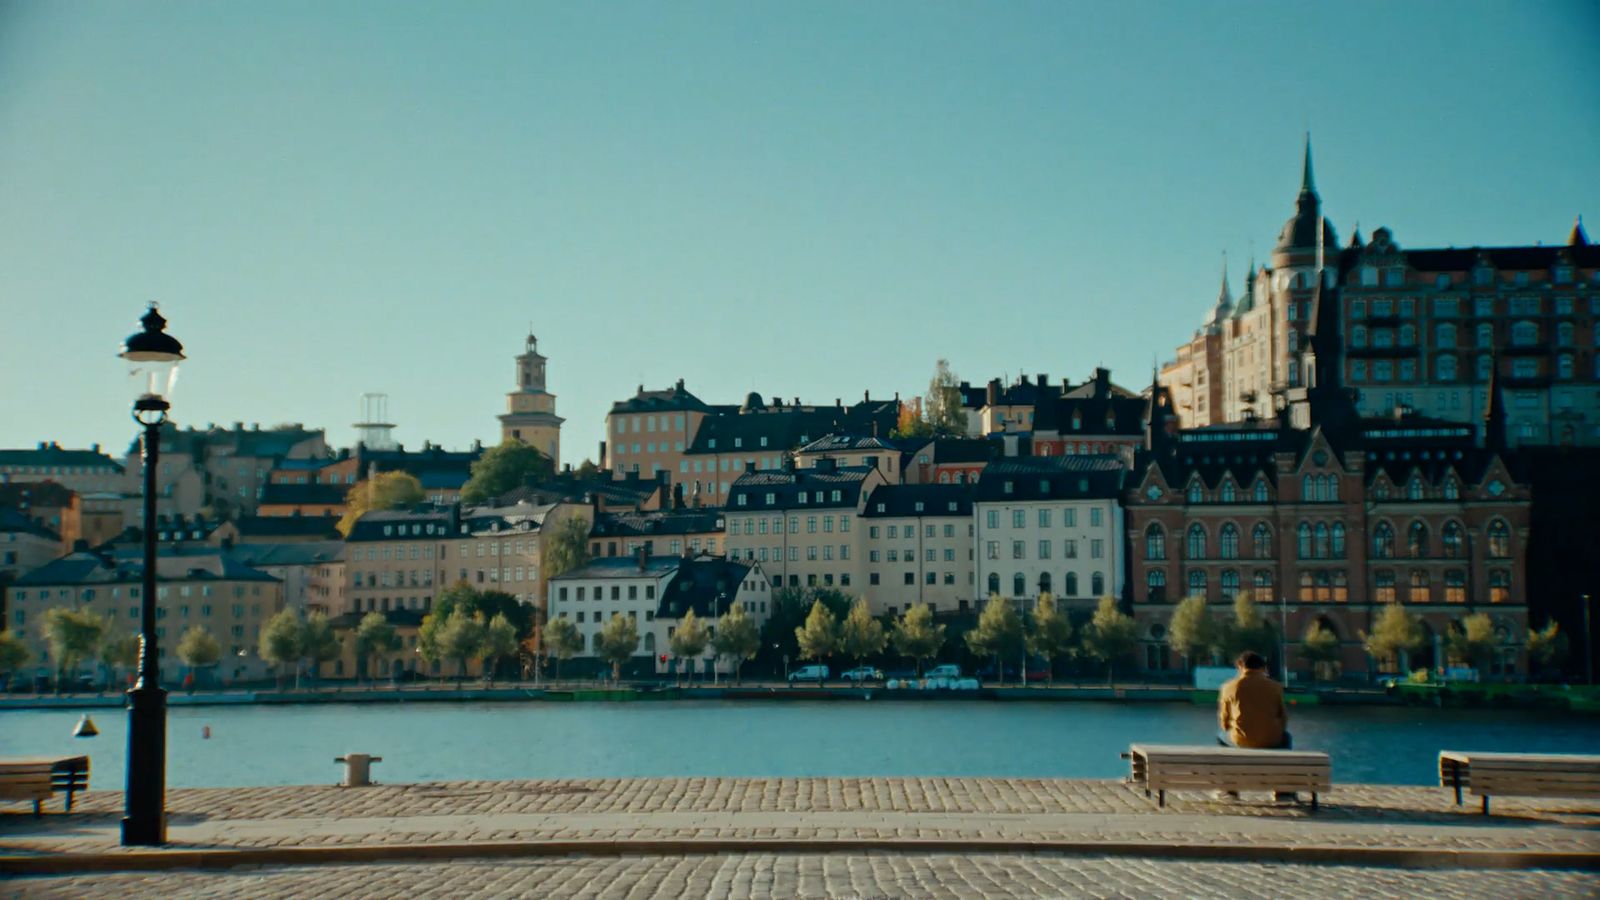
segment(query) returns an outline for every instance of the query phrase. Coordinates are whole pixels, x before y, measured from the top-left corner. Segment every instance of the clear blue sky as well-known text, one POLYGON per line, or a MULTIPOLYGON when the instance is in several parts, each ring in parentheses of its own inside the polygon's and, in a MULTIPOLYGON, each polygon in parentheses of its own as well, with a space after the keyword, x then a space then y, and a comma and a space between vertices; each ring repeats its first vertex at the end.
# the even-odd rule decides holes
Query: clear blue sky
POLYGON ((0 290, 5 326, 0 445, 128 443, 130 391, 114 353, 147 300, 158 299, 191 356, 175 399, 180 423, 304 421, 349 444, 361 392, 386 391, 404 443, 491 440, 528 322, 548 355, 570 463, 592 454, 610 402, 681 377, 707 401, 735 402, 750 390, 814 400, 921 392, 937 356, 971 382, 1021 370, 1082 379, 1099 363, 1133 387, 1195 327, 1214 298, 1224 249, 1236 283, 1252 248, 1263 259, 1293 205, 1304 129, 1312 129, 1320 192, 1340 236, 1387 224, 1403 246, 1561 242, 1579 211, 1600 231, 1600 7, 1591 2, 1106 3, 810 3, 0 2, 0 290))

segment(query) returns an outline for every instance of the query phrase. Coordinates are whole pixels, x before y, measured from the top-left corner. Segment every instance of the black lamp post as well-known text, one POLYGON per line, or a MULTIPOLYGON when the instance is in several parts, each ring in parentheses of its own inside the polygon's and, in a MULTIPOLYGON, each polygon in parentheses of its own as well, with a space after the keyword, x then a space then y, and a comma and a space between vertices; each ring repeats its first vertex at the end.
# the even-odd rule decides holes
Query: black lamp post
POLYGON ((157 639, 156 506, 160 427, 167 421, 168 400, 175 381, 178 363, 184 358, 180 342, 164 332, 166 322, 153 303, 140 321, 144 329, 128 338, 120 355, 130 364, 130 373, 141 381, 142 392, 133 405, 133 416, 144 428, 142 438, 142 462, 144 470, 143 551, 139 670, 137 681, 128 694, 129 721, 124 818, 122 822, 122 845, 161 845, 166 842, 165 781, 166 693, 160 686, 157 639))

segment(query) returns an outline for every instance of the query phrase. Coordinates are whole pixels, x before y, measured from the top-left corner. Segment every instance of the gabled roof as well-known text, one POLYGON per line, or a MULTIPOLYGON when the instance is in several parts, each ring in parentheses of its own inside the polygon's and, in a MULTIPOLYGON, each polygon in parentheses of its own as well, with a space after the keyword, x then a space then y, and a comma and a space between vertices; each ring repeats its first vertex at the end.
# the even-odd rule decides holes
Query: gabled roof
POLYGON ((69 507, 76 494, 73 490, 52 480, 0 483, 0 507, 69 507))
POLYGON ((874 466, 840 466, 831 469, 822 467, 790 470, 760 470, 743 474, 731 485, 727 510, 732 514, 748 509, 785 509, 794 507, 833 508, 855 505, 866 480, 878 471, 874 466), (840 491, 841 499, 836 501, 831 498, 834 490, 840 491), (801 504, 798 497, 804 492, 808 502, 801 504), (813 497, 817 492, 823 495, 821 501, 813 497), (766 499, 769 494, 774 498, 770 504, 766 499))
POLYGON ((84 450, 66 449, 53 442, 47 443, 42 442, 34 449, 0 449, 0 467, 26 466, 33 467, 47 466, 52 467, 68 466, 77 467, 105 468, 115 472, 123 472, 123 466, 98 449, 98 445, 91 449, 84 450))
MULTIPOLYGON (((19 588, 40 585, 81 585, 137 583, 142 580, 142 548, 122 548, 112 555, 96 551, 78 551, 64 556, 26 574, 14 582, 19 588)), ((277 583, 279 579, 251 567, 225 551, 212 549, 178 552, 166 551, 157 557, 157 578, 162 581, 226 580, 277 583)))
POLYGON ((241 516, 232 523, 238 532, 240 543, 247 543, 251 538, 272 537, 326 537, 330 539, 338 537, 336 526, 339 516, 295 516, 241 516))
POLYGON ((869 401, 849 406, 774 406, 756 411, 708 416, 701 424, 687 453, 693 454, 774 452, 794 449, 823 436, 839 432, 888 435, 897 425, 899 410, 897 401, 869 401))
POLYGON ((664 535, 682 535, 712 533, 723 530, 723 511, 719 509, 686 509, 682 510, 638 512, 606 512, 596 516, 590 537, 652 537, 664 535))
POLYGON ((375 511, 365 513, 354 523, 346 539, 351 542, 370 541, 391 541, 402 538, 413 539, 430 536, 437 537, 459 534, 457 510, 454 506, 422 506, 418 508, 375 511))
POLYGON ((1011 502, 1116 497, 1122 489, 1126 470, 1120 458, 1109 455, 1075 455, 1056 457, 1039 457, 1001 460, 989 464, 977 486, 975 498, 977 502, 1011 502))
POLYGON ((27 534, 53 541, 60 541, 60 535, 40 521, 26 515, 16 509, 6 508, 0 508, 0 533, 19 534, 27 534))
POLYGON ((459 522, 472 534, 526 532, 539 530, 548 514, 554 509, 556 504, 537 504, 530 502, 518 502, 507 505, 471 507, 462 508, 459 512, 459 522))
POLYGON ((626 400, 616 402, 611 406, 610 414, 620 414, 680 411, 712 412, 712 407, 702 401, 686 389, 683 380, 679 379, 674 386, 663 390, 648 391, 640 384, 635 396, 626 400))
POLYGON ((345 542, 338 540, 303 542, 241 543, 227 549, 226 553, 247 565, 256 567, 277 566, 313 565, 322 563, 343 561, 345 552, 345 542))
POLYGON ((1547 270, 1558 264, 1564 255, 1574 265, 1586 267, 1600 267, 1600 245, 1576 246, 1552 246, 1430 249, 1416 249, 1401 251, 1398 256, 1412 269, 1423 272, 1465 272, 1477 268, 1481 259, 1496 270, 1547 270))
POLYGON ((883 438, 871 435, 844 433, 834 433, 815 439, 796 450, 796 454, 820 454, 842 452, 867 452, 880 451, 885 454, 903 452, 908 442, 883 438))
POLYGON ((579 580, 616 579, 656 579, 673 574, 684 559, 674 555, 651 555, 644 558, 642 564, 637 555, 596 558, 587 565, 550 578, 551 582, 579 580))
POLYGON ((875 487, 868 497, 861 515, 865 518, 916 517, 967 517, 971 516, 975 485, 924 484, 920 485, 885 485, 875 487))
POLYGON ((755 567, 754 563, 737 562, 707 555, 682 559, 674 575, 658 597, 657 618, 680 619, 692 609, 697 617, 708 619, 727 612, 742 583, 755 567))

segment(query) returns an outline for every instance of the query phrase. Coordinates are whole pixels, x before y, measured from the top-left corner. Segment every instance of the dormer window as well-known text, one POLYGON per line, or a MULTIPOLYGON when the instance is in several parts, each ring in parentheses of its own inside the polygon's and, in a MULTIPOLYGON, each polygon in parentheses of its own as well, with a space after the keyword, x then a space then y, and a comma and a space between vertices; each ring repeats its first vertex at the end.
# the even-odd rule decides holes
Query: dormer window
POLYGON ((921 500, 915 503, 915 511, 919 513, 924 512, 924 504, 921 500))
POLYGON ((707 443, 707 447, 712 450, 716 449, 716 438, 708 438, 707 443))
POLYGON ((1573 271, 1571 267, 1567 266, 1559 266, 1554 269, 1553 280, 1558 284, 1565 284, 1572 282, 1573 271))
POLYGON ((742 438, 736 437, 734 439, 733 445, 736 450, 742 447, 742 438))
POLYGON ((1493 283, 1493 270, 1488 267, 1478 267, 1473 272, 1473 281, 1474 285, 1483 286, 1489 285, 1493 283))
POLYGON ((1188 503, 1195 504, 1202 502, 1203 496, 1201 487, 1198 481, 1192 483, 1188 486, 1186 499, 1188 503))
MULTIPOLYGON (((764 499, 766 505, 771 506, 776 505, 776 495, 772 492, 767 492, 764 499)), ((801 502, 804 502, 804 495, 802 492, 801 497, 801 502)))
POLYGON ((1003 483, 1003 493, 1008 495, 1013 493, 1013 482, 1008 480, 1003 483))
POLYGON ((736 504, 742 507, 747 505, 747 495, 742 494, 737 496, 736 500, 736 504))
POLYGON ((1049 494, 1049 481, 1046 479, 1041 479, 1039 483, 1039 490, 1041 494, 1049 494))
POLYGON ((881 514, 886 512, 886 504, 882 503, 878 503, 876 506, 876 511, 881 514))
POLYGON ((768 446, 768 440, 767 436, 759 436, 759 446, 764 448, 768 446))

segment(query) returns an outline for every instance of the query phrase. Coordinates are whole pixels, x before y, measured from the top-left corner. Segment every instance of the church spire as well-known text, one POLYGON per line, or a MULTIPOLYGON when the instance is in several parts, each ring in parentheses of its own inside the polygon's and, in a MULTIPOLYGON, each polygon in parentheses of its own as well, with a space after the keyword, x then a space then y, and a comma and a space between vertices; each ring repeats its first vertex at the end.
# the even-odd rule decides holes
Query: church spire
POLYGON ((1571 233, 1570 232, 1568 245, 1577 247, 1588 246, 1590 242, 1583 225, 1581 214, 1576 217, 1571 233))
POLYGON ((1311 148, 1309 132, 1305 136, 1304 149, 1303 172, 1301 191, 1303 193, 1316 194, 1316 189, 1314 179, 1311 148))

